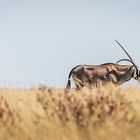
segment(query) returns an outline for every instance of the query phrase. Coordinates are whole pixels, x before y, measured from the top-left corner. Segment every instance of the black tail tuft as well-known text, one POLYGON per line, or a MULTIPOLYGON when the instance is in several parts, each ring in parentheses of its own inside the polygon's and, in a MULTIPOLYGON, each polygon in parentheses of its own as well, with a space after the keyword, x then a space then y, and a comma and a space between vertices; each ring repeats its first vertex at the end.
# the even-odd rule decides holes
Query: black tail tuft
POLYGON ((74 69, 80 66, 79 64, 78 66, 74 67, 70 72, 68 78, 68 80, 67 85, 65 89, 65 93, 68 93, 70 91, 71 85, 71 80, 70 79, 74 69))
POLYGON ((65 93, 68 93, 69 92, 71 87, 71 82, 69 78, 67 84, 67 85, 65 89, 65 93))

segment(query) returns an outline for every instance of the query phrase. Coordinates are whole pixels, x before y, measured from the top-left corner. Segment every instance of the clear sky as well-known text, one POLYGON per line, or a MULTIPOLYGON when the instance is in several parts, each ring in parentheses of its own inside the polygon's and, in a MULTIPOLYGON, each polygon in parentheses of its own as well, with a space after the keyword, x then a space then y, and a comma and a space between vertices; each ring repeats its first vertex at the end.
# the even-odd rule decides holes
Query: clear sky
POLYGON ((115 38, 123 45, 138 65, 140 65, 140 1, 138 0, 66 0, 0 0, 0 84, 24 86, 23 85, 29 86, 33 84, 46 84, 50 86, 63 87, 66 85, 68 75, 71 68, 79 64, 99 64, 109 62, 115 62, 122 58, 128 58, 125 54, 114 41, 115 38))

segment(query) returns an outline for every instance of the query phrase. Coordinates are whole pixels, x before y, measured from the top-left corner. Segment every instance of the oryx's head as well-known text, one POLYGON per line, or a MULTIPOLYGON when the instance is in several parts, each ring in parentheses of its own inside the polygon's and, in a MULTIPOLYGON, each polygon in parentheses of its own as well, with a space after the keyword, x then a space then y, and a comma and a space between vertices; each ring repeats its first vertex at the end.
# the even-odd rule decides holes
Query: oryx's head
POLYGON ((129 58, 130 59, 122 59, 116 62, 117 63, 121 62, 122 61, 128 61, 132 64, 133 72, 134 70, 133 74, 133 77, 134 79, 139 81, 140 83, 140 70, 139 70, 137 65, 136 65, 134 61, 130 56, 128 53, 123 47, 117 40, 115 40, 124 51, 127 55, 129 58))
POLYGON ((137 69, 139 68, 135 68, 135 70, 133 76, 134 79, 139 81, 140 83, 140 70, 137 69))

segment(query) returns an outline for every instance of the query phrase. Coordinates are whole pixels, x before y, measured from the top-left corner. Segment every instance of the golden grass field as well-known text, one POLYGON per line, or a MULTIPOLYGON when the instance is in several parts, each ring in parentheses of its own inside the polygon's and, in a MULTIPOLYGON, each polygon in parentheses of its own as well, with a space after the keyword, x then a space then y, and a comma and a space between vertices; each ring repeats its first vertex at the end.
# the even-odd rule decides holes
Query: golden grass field
POLYGON ((25 89, 19 88, 15 89, 11 88, 1 88, 0 91, 0 140, 109 140, 140 140, 140 87, 131 87, 123 88, 125 87, 117 88, 110 85, 104 87, 89 89, 84 89, 80 91, 71 90, 70 93, 66 94, 64 93, 64 89, 59 89, 43 87, 37 88, 25 89))

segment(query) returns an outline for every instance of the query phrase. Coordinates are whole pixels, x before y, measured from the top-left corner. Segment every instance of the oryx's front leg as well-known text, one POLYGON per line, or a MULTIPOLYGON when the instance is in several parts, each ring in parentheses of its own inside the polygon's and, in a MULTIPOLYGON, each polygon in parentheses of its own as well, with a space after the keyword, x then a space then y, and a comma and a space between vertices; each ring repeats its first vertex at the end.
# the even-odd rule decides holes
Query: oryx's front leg
POLYGON ((117 82, 117 78, 115 74, 109 74, 108 77, 110 82, 114 84, 117 84, 118 80, 117 82))

